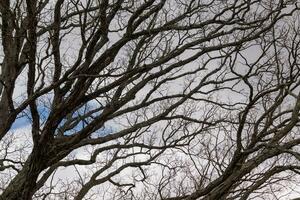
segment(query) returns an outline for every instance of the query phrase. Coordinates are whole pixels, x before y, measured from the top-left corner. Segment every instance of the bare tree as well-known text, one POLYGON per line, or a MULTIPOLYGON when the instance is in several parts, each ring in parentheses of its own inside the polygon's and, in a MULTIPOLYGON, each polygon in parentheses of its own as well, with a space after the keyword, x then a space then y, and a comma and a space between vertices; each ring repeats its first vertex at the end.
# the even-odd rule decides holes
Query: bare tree
POLYGON ((211 200, 228 199, 275 199, 286 198, 287 193, 295 191, 300 171, 299 135, 300 87, 300 37, 299 2, 289 0, 83 0, 25 0, 0 0, 1 25, 0 76, 0 177, 1 200, 54 199, 151 199, 178 200, 207 199, 211 200), (13 125, 23 119, 30 121, 30 126, 17 129, 13 125))

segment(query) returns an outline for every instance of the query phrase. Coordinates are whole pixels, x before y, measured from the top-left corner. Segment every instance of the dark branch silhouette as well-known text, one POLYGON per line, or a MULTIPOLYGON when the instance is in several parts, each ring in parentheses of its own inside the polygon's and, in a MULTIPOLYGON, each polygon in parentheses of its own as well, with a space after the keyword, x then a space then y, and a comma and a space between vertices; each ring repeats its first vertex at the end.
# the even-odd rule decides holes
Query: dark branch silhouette
POLYGON ((300 37, 299 2, 289 0, 136 0, 56 0, 0 0, 1 25, 0 68, 0 200, 59 199, 141 199, 182 200, 205 199, 209 200, 232 199, 285 199, 288 192, 296 193, 300 170, 299 136, 300 86, 300 37), (19 121, 27 122, 23 128, 14 128, 19 121))

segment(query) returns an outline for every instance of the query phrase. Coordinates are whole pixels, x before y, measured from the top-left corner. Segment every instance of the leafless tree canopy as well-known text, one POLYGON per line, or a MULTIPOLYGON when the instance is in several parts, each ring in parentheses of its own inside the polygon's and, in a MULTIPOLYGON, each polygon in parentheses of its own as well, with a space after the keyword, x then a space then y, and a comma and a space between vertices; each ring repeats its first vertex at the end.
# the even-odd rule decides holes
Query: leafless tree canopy
POLYGON ((298 194, 300 178, 300 60, 300 2, 295 0, 84 0, 0 0, 0 42, 0 200, 55 200, 79 200, 83 199, 108 200, 188 200, 203 199, 207 200, 234 199, 289 199, 291 194, 298 194), (20 122, 25 124, 21 127, 15 126, 20 122))

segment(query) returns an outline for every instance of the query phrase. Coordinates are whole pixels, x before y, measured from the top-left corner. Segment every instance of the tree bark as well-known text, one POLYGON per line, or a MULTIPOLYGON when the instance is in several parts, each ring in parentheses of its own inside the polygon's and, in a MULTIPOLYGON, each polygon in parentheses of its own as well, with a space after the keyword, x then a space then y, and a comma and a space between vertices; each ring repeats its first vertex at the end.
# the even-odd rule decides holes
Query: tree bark
POLYGON ((25 164, 23 168, 18 174, 10 183, 6 189, 4 191, 0 197, 0 200, 31 200, 33 195, 35 191, 37 179, 39 175, 43 170, 47 168, 48 159, 49 157, 47 154, 47 148, 43 147, 44 148, 35 148, 32 152, 32 153, 29 157, 28 161, 25 164))

